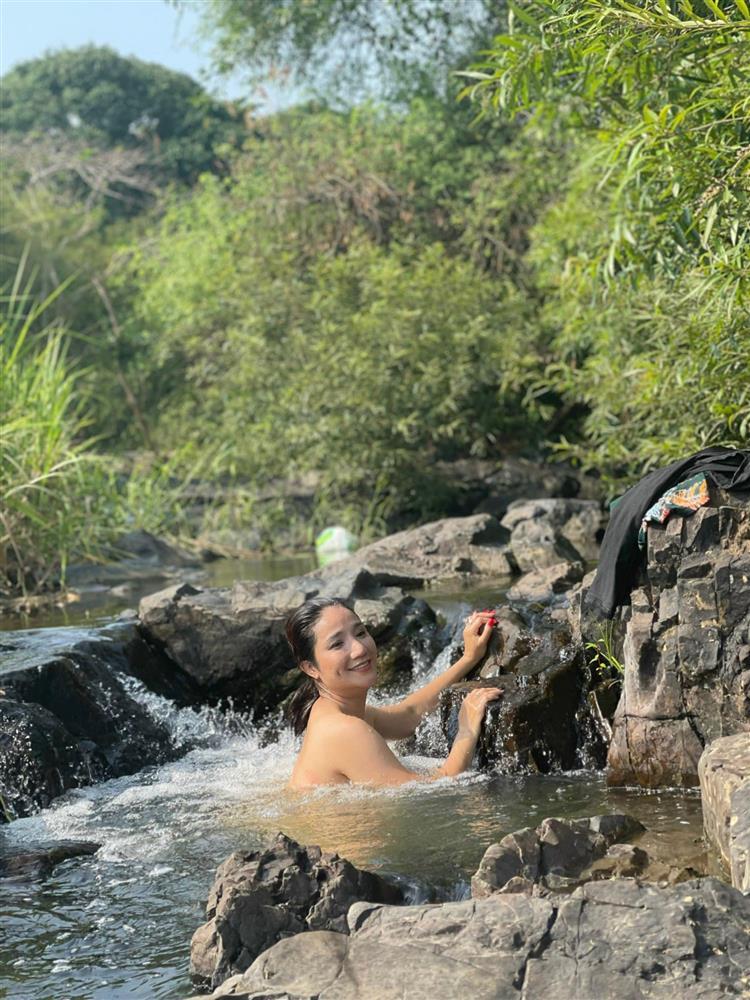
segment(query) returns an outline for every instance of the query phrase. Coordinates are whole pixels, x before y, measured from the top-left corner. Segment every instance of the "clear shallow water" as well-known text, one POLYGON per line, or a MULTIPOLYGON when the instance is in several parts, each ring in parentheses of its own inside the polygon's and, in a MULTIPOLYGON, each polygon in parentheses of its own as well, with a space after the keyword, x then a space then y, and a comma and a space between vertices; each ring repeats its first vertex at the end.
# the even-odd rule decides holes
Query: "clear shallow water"
MULTIPOLYGON (((290 735, 269 743, 243 719, 179 710, 150 694, 143 699, 183 737, 202 740, 206 744, 175 763, 69 793, 44 812, 0 828, 0 845, 27 846, 38 840, 87 839, 103 844, 96 856, 69 860, 43 881, 4 880, 0 893, 0 993, 21 1000, 112 1000, 185 997, 192 992, 187 973, 190 937, 204 918, 203 906, 215 869, 230 851, 256 849, 281 830, 303 843, 317 843, 369 868, 401 875, 412 885, 415 899, 425 899, 433 886, 436 898, 462 898, 486 847, 512 830, 535 824, 548 815, 571 817, 626 809, 650 826, 652 841, 669 861, 700 853, 700 805, 697 796, 608 791, 601 774, 586 773, 518 778, 467 775, 462 778, 381 791, 339 788, 300 795, 283 791, 297 751, 290 735)), ((411 758, 418 768, 431 762, 411 758)))
POLYGON ((316 566, 313 552, 286 556, 264 556, 253 559, 221 559, 205 564, 202 568, 190 567, 175 571, 173 578, 160 575, 124 582, 117 586, 93 585, 81 589, 70 602, 58 607, 47 607, 33 614, 0 614, 0 632, 21 629, 56 628, 69 626, 105 624, 127 609, 137 608, 141 598, 183 580, 205 587, 231 587, 235 580, 273 581, 308 572, 316 566))
MULTIPOLYGON (((297 752, 293 738, 259 731, 246 717, 178 708, 127 678, 131 691, 181 740, 198 746, 177 762, 67 794, 42 813, 0 828, 0 847, 31 847, 35 842, 65 839, 93 840, 103 845, 96 855, 64 862, 45 881, 0 881, 0 995, 20 1000, 139 1000, 186 997, 193 992, 187 973, 190 937, 204 919, 204 902, 216 868, 231 851, 257 849, 281 830, 301 842, 337 851, 357 864, 405 878, 414 899, 462 897, 486 847, 514 829, 537 824, 546 816, 576 817, 615 811, 630 811, 650 829, 643 845, 658 859, 671 863, 704 863, 698 795, 607 790, 602 774, 587 772, 525 778, 475 775, 388 790, 337 788, 302 794, 284 791, 297 752)), ((424 595, 449 620, 445 632, 471 606, 493 605, 502 594, 502 582, 477 589, 431 591, 424 595)), ((450 649, 434 663, 422 663, 410 688, 449 665, 450 649)), ((39 638, 65 642, 68 633, 44 630, 39 638)), ((417 770, 432 766, 426 758, 406 758, 417 770)))

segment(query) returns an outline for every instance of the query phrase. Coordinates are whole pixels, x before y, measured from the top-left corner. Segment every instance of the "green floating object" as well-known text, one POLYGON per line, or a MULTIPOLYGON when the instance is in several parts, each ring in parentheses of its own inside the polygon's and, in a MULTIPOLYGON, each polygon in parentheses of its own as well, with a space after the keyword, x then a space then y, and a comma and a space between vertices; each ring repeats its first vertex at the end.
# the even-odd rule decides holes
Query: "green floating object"
POLYGON ((343 526, 338 525, 325 528, 317 537, 315 541, 316 554, 319 565, 323 566, 331 562, 344 558, 357 549, 357 538, 343 526))

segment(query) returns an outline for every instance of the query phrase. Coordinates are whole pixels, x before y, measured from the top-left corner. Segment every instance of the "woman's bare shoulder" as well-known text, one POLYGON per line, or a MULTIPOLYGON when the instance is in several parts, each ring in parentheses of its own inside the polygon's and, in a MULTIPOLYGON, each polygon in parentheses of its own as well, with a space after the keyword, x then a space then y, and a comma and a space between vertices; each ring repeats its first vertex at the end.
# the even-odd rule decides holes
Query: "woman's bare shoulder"
POLYGON ((356 716, 333 710, 311 714, 307 729, 311 742, 323 739, 333 739, 360 736, 378 736, 377 732, 366 720, 356 716))

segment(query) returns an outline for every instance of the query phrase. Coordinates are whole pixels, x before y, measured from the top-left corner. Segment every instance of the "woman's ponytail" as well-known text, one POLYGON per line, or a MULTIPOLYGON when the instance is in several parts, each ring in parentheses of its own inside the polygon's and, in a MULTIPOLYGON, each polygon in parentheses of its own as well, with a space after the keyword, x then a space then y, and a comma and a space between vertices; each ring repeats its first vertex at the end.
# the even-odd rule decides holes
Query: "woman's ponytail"
POLYGON ((287 706, 286 713, 295 734, 300 735, 305 731, 312 706, 319 696, 317 686, 312 678, 307 676, 293 694, 287 706))

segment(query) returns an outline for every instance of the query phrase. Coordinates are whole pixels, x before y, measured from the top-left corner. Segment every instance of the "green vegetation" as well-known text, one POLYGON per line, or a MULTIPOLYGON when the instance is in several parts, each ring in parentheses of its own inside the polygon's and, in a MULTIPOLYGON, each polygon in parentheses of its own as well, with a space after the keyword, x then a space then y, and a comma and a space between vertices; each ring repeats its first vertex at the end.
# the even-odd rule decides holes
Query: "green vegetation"
MULTIPOLYGON (((76 50, 63 50, 19 65, 4 76, 0 96, 3 131, 9 137, 27 136, 55 145, 75 143, 79 154, 78 170, 81 186, 86 188, 86 160, 98 149, 140 150, 151 171, 162 178, 191 184, 202 172, 222 169, 226 148, 241 141, 245 130, 236 113, 213 99, 190 76, 132 58, 125 58, 107 47, 86 46, 76 50)), ((114 203, 123 190, 115 180, 109 193, 114 203)))
POLYGON ((129 524, 183 535, 200 531, 183 509, 185 489, 194 478, 211 479, 233 505, 206 511, 209 526, 253 523, 269 540, 292 516, 286 504, 258 500, 290 478, 314 474, 319 484, 310 532, 336 518, 366 536, 453 510, 440 464, 468 455, 499 459, 513 452, 567 457, 601 474, 604 493, 707 443, 747 446, 750 435, 750 95, 750 12, 741 0, 631 4, 622 0, 527 0, 520 4, 396 0, 387 6, 343 0, 249 4, 212 0, 204 6, 204 23, 221 52, 219 69, 263 77, 288 65, 330 97, 247 123, 180 76, 99 50, 53 55, 7 74, 3 97, 16 135, 3 183, 5 255, 0 264, 10 317, 1 343, 11 406, 3 446, 11 457, 2 483, 6 585, 40 585, 75 556, 99 556, 129 524), (363 102, 377 71, 383 81, 378 103, 363 102), (141 127, 145 115, 160 119, 159 141, 141 127), (344 70, 333 57, 345 38, 351 56, 344 70), (118 115, 107 113, 110 88, 118 89, 118 115), (15 276, 23 257, 24 295, 15 276))
POLYGON ((744 2, 661 2, 636 5, 621 0, 553 3, 531 1, 512 11, 508 33, 497 37, 483 62, 471 70, 467 92, 490 112, 531 117, 526 128, 575 136, 577 152, 557 200, 541 214, 532 230, 529 254, 540 304, 539 321, 548 332, 553 360, 533 386, 550 389, 586 411, 575 439, 556 442, 561 451, 613 479, 625 480, 641 470, 708 443, 736 444, 750 439, 750 231, 750 93, 742 83, 750 72, 750 11, 744 2))

